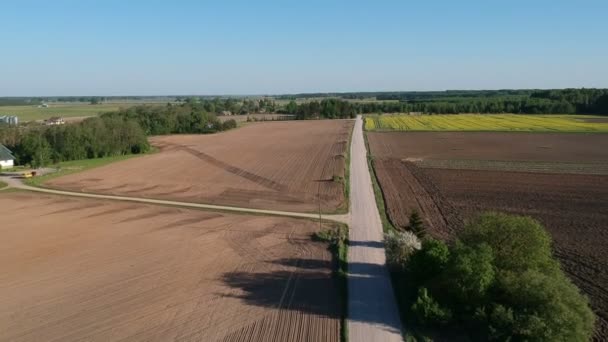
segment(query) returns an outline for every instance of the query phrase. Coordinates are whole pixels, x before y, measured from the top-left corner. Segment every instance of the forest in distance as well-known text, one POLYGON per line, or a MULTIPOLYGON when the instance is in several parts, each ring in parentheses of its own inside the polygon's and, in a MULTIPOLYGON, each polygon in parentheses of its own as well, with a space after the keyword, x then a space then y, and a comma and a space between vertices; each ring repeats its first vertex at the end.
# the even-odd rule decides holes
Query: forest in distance
POLYGON ((188 103, 198 103, 205 111, 221 114, 224 110, 236 114, 265 113, 293 114, 299 120, 307 119, 326 118, 330 119, 353 118, 358 114, 391 113, 459 114, 464 113, 497 114, 509 113, 516 114, 589 114, 608 115, 608 89, 564 89, 562 90, 524 90, 413 92, 361 93, 340 93, 285 95, 270 97, 237 99, 233 97, 212 99, 195 97, 180 98, 176 99, 188 103), (284 106, 276 101, 289 101, 284 106))
POLYGON ((608 89, 563 89, 561 90, 532 90, 462 91, 420 92, 353 93, 337 94, 329 94, 348 101, 348 103, 341 103, 340 106, 329 103, 335 98, 326 98, 322 94, 298 95, 287 95, 279 98, 292 100, 286 107, 286 112, 305 117, 312 116, 317 112, 324 116, 322 108, 331 107, 338 107, 338 116, 346 116, 351 113, 363 114, 370 113, 416 113, 439 114, 479 113, 498 114, 506 113, 521 114, 595 114, 604 115, 608 114, 608 89), (302 98, 313 99, 297 106, 296 100, 302 98), (373 97, 374 101, 362 101, 373 97), (318 102, 317 98, 323 98, 318 102))
POLYGON ((220 114, 227 112, 231 114, 274 113, 296 115, 296 119, 327 118, 344 118, 353 117, 357 114, 380 113, 417 113, 440 114, 478 113, 501 114, 505 113, 524 114, 587 114, 608 115, 608 89, 581 88, 573 89, 525 90, 458 90, 436 91, 391 92, 310 93, 310 94, 238 96, 160 96, 84 97, 8 97, 0 98, 0 106, 31 105, 48 102, 89 102, 93 104, 123 101, 154 101, 158 104, 160 100, 175 104, 196 104, 206 112, 220 114))

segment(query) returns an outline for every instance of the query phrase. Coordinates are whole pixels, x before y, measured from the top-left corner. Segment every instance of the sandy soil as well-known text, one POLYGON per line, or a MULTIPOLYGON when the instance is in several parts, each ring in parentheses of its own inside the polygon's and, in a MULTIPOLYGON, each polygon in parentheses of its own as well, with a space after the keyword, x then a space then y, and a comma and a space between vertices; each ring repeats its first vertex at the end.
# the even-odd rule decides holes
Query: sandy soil
POLYGON ((13 341, 202 341, 339 341, 339 308, 336 284, 331 274, 333 262, 324 244, 311 242, 310 235, 318 226, 312 221, 272 217, 226 214, 120 202, 73 198, 20 192, 0 192, 0 240, 0 340, 13 341))
POLYGON ((51 180, 47 185, 67 190, 163 199, 267 209, 307 212, 317 211, 320 199, 323 212, 332 212, 345 205, 343 182, 333 180, 335 176, 343 177, 345 169, 345 156, 353 121, 341 120, 254 123, 239 129, 215 135, 180 135, 155 137, 150 140, 160 149, 160 153, 132 159, 87 171, 51 180))
POLYGON ((531 216, 543 223, 554 240, 554 252, 567 273, 577 286, 590 297, 592 306, 598 317, 596 340, 606 340, 608 333, 608 235, 605 228, 608 221, 608 175, 566 174, 527 172, 422 168, 418 162, 409 162, 401 159, 414 160, 419 157, 466 158, 501 160, 527 160, 589 162, 608 162, 607 135, 508 134, 513 144, 497 144, 496 141, 509 141, 503 133, 465 133, 432 133, 400 134, 402 142, 393 134, 382 133, 369 135, 372 154, 384 156, 374 160, 374 167, 386 200, 387 211, 392 222, 399 226, 407 226, 409 213, 415 208, 421 213, 431 235, 444 239, 451 239, 466 219, 479 212, 491 210, 531 216), (451 134, 457 136, 453 144, 437 143, 451 134), (536 149, 535 146, 553 146, 547 149, 536 149))

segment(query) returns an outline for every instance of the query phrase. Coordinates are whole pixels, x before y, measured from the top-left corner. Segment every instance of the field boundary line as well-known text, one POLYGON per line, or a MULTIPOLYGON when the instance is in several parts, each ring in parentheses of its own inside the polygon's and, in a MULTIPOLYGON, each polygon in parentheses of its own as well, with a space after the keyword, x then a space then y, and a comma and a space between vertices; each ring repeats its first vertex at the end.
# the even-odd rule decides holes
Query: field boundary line
MULTIPOLYGON (((174 201, 134 197, 107 195, 59 190, 31 186, 23 184, 20 180, 2 177, 2 180, 9 184, 10 187, 23 190, 75 197, 81 197, 99 199, 113 200, 170 206, 197 209, 205 209, 210 210, 246 213, 299 218, 312 219, 319 220, 318 214, 271 210, 228 206, 216 205, 188 202, 174 201)), ((349 224, 349 220, 348 215, 322 215, 323 220, 349 224)))

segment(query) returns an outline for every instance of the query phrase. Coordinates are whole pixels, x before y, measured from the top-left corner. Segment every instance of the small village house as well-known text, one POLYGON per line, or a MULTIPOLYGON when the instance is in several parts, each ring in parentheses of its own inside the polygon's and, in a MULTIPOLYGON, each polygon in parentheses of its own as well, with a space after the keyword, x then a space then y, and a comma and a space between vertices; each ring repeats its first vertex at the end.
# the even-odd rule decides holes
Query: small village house
POLYGON ((0 144, 0 169, 11 168, 14 166, 14 159, 15 159, 10 150, 4 146, 5 145, 0 144))

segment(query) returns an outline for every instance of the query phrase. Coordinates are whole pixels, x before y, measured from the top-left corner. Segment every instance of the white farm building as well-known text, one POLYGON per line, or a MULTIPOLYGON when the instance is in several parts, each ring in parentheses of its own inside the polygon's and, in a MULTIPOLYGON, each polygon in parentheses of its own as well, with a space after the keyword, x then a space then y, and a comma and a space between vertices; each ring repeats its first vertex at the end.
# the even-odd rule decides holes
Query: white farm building
POLYGON ((0 144, 0 169, 5 168, 12 168, 14 165, 14 159, 15 159, 10 150, 4 146, 5 145, 0 144))

